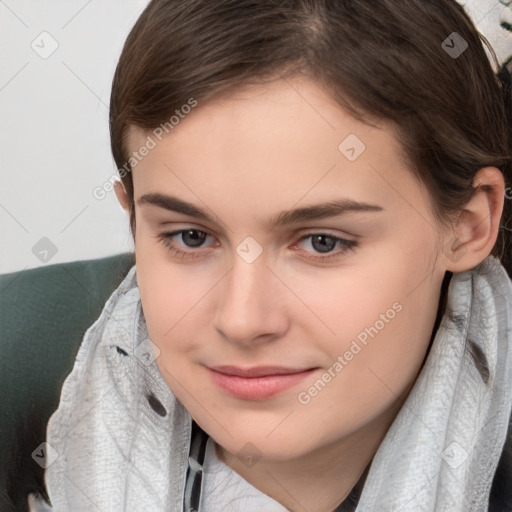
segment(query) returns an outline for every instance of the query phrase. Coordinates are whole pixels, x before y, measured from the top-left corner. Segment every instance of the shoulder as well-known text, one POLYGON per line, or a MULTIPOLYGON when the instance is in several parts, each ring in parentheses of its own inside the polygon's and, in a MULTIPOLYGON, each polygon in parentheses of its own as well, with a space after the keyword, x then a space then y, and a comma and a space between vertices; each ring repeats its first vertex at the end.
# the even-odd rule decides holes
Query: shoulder
POLYGON ((5 454, 0 465, 0 507, 2 511, 20 510, 21 503, 26 504, 27 496, 30 492, 39 491, 44 497, 43 468, 33 453, 41 453, 41 446, 46 436, 46 426, 50 416, 57 407, 63 381, 71 370, 84 333, 99 315, 106 301, 122 280, 134 263, 134 254, 128 253, 105 258, 59 264, 0 275, 0 386, 2 390, 1 407, 4 413, 0 420, 0 453, 5 454))

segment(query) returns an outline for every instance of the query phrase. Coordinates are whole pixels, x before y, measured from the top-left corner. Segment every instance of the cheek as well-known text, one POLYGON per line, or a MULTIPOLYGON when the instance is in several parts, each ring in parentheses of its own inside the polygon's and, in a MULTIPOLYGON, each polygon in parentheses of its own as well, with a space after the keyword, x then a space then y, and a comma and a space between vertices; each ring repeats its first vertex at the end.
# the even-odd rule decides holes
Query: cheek
POLYGON ((417 320, 418 312, 415 306, 404 301, 391 301, 397 296, 393 295, 382 301, 375 299, 368 308, 358 312, 358 306, 348 304, 344 316, 347 320, 334 325, 338 335, 335 341, 328 342, 329 338, 323 337, 324 348, 329 354, 329 361, 321 374, 302 386, 297 399, 305 419, 321 418, 324 422, 326 439, 336 439, 341 427, 347 432, 353 431, 379 417, 403 396, 414 382, 423 362, 430 336, 428 329, 423 329, 417 320), (328 381, 325 385, 318 380, 328 381), (331 406, 339 403, 338 407, 331 406))
POLYGON ((195 340, 199 339, 196 323, 190 321, 194 314, 199 314, 201 295, 197 288, 193 286, 169 265, 158 265, 155 260, 145 261, 143 257, 137 264, 137 274, 143 309, 149 336, 158 349, 158 353, 155 361, 161 374, 171 390, 183 403, 187 404, 189 398, 183 389, 194 389, 195 385, 192 379, 190 352, 197 349, 195 340))
POLYGON ((409 290, 410 277, 397 269, 379 268, 375 262, 368 265, 361 265, 345 268, 325 271, 321 274, 316 274, 305 277, 296 278, 294 291, 308 307, 311 313, 305 311, 308 317, 309 328, 316 330, 315 340, 321 335, 322 342, 332 346, 336 352, 358 337, 364 341, 366 331, 376 324, 379 331, 386 330, 391 323, 399 323, 396 310, 401 309, 407 299, 406 294, 409 290))
POLYGON ((332 275, 320 290, 317 282, 308 295, 308 305, 323 320, 316 322, 316 336, 311 332, 310 337, 329 357, 332 365, 341 355, 344 368, 336 378, 341 393, 349 392, 351 400, 361 401, 372 400, 379 396, 392 396, 392 392, 400 394, 416 375, 423 361, 430 339, 439 300, 439 288, 443 276, 431 273, 431 264, 428 257, 418 255, 432 254, 432 246, 428 247, 419 244, 416 248, 408 252, 406 247, 389 248, 388 258, 384 258, 332 275))
POLYGON ((201 289, 205 287, 170 262, 166 257, 165 249, 159 246, 146 245, 139 243, 136 247, 137 279, 141 300, 150 338, 162 351, 166 350, 165 340, 173 335, 181 325, 180 321, 185 320, 187 315, 200 301, 201 296, 206 292, 201 289))

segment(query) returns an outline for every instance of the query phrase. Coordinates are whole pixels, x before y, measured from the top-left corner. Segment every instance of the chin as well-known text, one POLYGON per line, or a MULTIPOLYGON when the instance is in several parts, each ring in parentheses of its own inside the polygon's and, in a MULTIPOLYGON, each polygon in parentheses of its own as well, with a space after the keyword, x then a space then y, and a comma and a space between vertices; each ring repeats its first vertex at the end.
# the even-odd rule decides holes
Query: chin
POLYGON ((209 434, 214 438, 216 442, 229 452, 242 460, 247 457, 254 461, 259 460, 266 462, 271 462, 288 461, 302 456, 315 449, 316 447, 305 439, 291 435, 289 431, 282 431, 280 435, 271 435, 267 437, 267 429, 263 435, 261 431, 243 429, 237 432, 232 429, 227 433, 221 429, 216 429, 209 434))

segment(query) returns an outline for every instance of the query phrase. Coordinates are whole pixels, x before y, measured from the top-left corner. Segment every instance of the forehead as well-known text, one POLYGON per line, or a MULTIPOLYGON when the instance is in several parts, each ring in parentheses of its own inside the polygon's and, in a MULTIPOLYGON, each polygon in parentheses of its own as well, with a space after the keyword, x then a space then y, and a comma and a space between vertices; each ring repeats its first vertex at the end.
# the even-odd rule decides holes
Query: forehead
POLYGON ((149 193, 170 191, 196 203, 199 197, 220 198, 243 210, 246 206, 264 208, 263 202, 291 206, 298 201, 325 200, 335 192, 357 201, 389 201, 397 194, 409 196, 408 202, 417 200, 418 184, 402 158, 402 151, 392 127, 381 123, 375 128, 355 119, 345 111, 316 83, 307 79, 281 80, 200 102, 169 129, 158 137, 154 131, 132 127, 127 138, 130 154, 149 144, 151 148, 132 170, 136 197, 149 193))
POLYGON ((338 150, 338 144, 350 134, 356 135, 366 144, 372 139, 376 144, 381 141, 390 149, 398 148, 392 125, 381 122, 375 127, 367 125, 351 116, 316 82, 302 75, 289 79, 278 79, 262 84, 253 84, 218 95, 206 100, 194 100, 197 106, 190 108, 187 104, 177 108, 167 116, 169 120, 152 130, 144 130, 132 125, 128 132, 127 140, 130 152, 143 145, 148 135, 167 145, 183 148, 201 145, 206 146, 218 135, 222 138, 223 146, 228 146, 231 141, 236 141, 236 146, 249 157, 264 144, 266 150, 273 150, 284 155, 290 148, 298 155, 307 154, 312 146, 327 153, 338 150), (290 146, 282 144, 287 141, 291 142, 290 146))

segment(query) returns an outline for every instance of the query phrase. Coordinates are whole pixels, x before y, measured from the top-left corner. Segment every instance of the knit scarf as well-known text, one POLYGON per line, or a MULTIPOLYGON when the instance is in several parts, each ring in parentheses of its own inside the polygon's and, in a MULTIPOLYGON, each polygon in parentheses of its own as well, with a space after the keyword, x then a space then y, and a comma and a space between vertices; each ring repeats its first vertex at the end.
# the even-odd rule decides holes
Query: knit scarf
MULTIPOLYGON (((491 485, 505 441, 512 404, 512 283, 497 259, 490 257, 483 264, 470 271, 453 275, 448 290, 446 309, 427 358, 407 398, 374 456, 356 512, 482 512, 487 510, 491 485)), ((45 481, 54 512, 101 512, 140 511, 181 512, 191 432, 191 416, 172 393, 158 370, 144 320, 134 266, 107 302, 99 318, 86 332, 72 370, 63 384, 59 406, 48 422, 45 481)))

